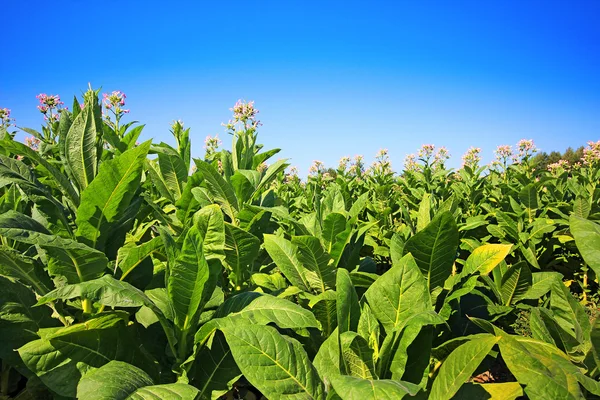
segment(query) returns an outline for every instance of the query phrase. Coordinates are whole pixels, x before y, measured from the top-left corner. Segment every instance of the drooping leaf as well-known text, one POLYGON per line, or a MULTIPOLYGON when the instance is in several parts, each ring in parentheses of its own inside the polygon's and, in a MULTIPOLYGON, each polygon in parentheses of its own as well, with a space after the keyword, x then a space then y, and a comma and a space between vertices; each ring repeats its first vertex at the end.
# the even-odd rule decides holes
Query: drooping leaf
POLYGON ((526 263, 522 262, 511 266, 503 276, 500 288, 500 292, 504 305, 510 305, 522 298, 532 285, 532 278, 531 273, 526 263))
POLYGON ((458 229, 451 213, 445 212, 438 215, 431 221, 429 225, 409 239, 405 244, 403 250, 404 254, 411 253, 420 269, 425 276, 430 290, 438 286, 443 286, 446 279, 450 276, 458 245, 458 229))
POLYGON ((239 287, 244 282, 246 277, 249 277, 252 271, 254 263, 260 249, 260 241, 257 237, 234 225, 227 223, 225 225, 225 261, 227 265, 233 273, 232 279, 239 287))
POLYGON ((519 193, 519 198, 526 207, 530 209, 537 209, 539 205, 538 202, 538 197, 537 193, 536 184, 531 183, 522 188, 522 189, 519 193))

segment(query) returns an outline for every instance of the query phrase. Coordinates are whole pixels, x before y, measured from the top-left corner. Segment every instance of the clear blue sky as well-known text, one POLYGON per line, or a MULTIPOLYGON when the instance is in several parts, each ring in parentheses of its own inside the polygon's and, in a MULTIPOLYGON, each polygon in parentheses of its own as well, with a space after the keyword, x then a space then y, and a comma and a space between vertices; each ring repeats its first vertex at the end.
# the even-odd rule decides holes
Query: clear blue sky
POLYGON ((423 142, 448 147, 453 157, 452 167, 460 166, 460 155, 471 146, 481 147, 488 162, 496 145, 516 143, 520 138, 532 138, 543 151, 562 150, 600 139, 600 1, 339 1, 222 1, 202 2, 112 1, 92 2, 67 0, 54 2, 4 0, 2 6, 2 60, 0 64, 0 107, 11 108, 18 125, 38 128, 42 122, 34 95, 43 92, 60 95, 69 102, 90 83, 107 91, 122 90, 127 94, 132 118, 146 123, 145 138, 172 141, 168 132, 170 121, 181 118, 192 130, 194 156, 202 156, 204 136, 218 134, 230 148, 230 139, 219 124, 229 119, 229 109, 238 98, 256 101, 263 124, 258 138, 267 148, 280 147, 304 175, 315 158, 334 166, 342 155, 364 154, 369 163, 379 148, 388 147, 394 167, 399 170, 406 154, 415 152, 423 142))

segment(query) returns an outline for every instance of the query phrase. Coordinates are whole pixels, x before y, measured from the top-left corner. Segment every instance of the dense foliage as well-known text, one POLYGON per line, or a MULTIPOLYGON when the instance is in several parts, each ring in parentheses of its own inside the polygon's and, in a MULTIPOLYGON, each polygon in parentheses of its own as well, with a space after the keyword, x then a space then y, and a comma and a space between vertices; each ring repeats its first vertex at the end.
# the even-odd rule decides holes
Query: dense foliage
POLYGON ((39 95, 40 109, 47 121, 40 132, 23 128, 31 137, 23 144, 15 140, 8 109, 0 113, 0 321, 1 397, 107 399, 204 399, 219 398, 318 399, 481 398, 582 399, 600 395, 600 321, 597 314, 600 250, 600 143, 590 143, 579 166, 566 163, 536 169, 533 142, 521 141, 514 156, 508 146, 499 146, 495 164, 481 167, 478 148, 463 156, 464 166, 457 171, 446 168, 447 151, 425 144, 418 155, 408 157, 403 174, 394 174, 385 150, 367 170, 361 158, 343 159, 336 170, 317 162, 304 182, 288 169, 286 160, 268 162, 279 150, 264 150, 257 142, 258 114, 252 103, 237 102, 226 128, 232 139, 231 150, 220 150, 217 138, 207 138, 205 159, 191 158, 190 130, 177 120, 171 128, 175 144, 137 142, 144 126, 122 122, 126 96, 116 91, 99 100, 99 92, 90 90, 68 111, 57 96, 39 95))

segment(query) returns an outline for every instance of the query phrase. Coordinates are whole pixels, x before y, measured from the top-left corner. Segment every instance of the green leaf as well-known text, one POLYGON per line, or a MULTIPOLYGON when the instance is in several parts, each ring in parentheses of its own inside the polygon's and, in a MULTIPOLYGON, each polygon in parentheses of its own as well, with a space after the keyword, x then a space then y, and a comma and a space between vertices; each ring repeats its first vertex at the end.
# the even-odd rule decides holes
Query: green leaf
POLYGON ((461 400, 515 400, 523 396, 523 390, 520 384, 516 382, 507 382, 505 383, 490 383, 484 384, 468 383, 464 384, 454 397, 454 399, 461 400))
POLYGON ((195 225, 186 234, 181 252, 174 262, 170 267, 167 289, 174 306, 176 325, 183 331, 187 331, 193 326, 207 296, 211 295, 216 285, 218 271, 212 271, 209 267, 203 252, 203 238, 195 225))
POLYGON ((561 365, 566 361, 570 365, 567 357, 554 346, 549 344, 532 339, 513 336, 500 332, 501 338, 499 342, 500 352, 509 369, 521 385, 525 386, 525 394, 530 398, 569 399, 583 399, 576 377, 569 371, 565 371, 561 365))
POLYGON ((209 205, 204 207, 194 214, 193 221, 199 232, 204 239, 202 244, 204 255, 207 260, 225 260, 225 246, 226 242, 225 227, 223 215, 218 205, 209 205))
POLYGON ((524 299, 532 299, 536 300, 547 294, 551 289, 552 286, 555 281, 560 281, 562 277, 561 273, 555 272, 535 272, 531 274, 532 276, 532 286, 528 290, 522 297, 524 299))
POLYGON ((233 321, 246 320, 241 324, 256 324, 265 325, 270 323, 274 323, 281 328, 299 328, 318 327, 318 323, 313 314, 300 306, 285 299, 254 292, 249 292, 236 295, 228 299, 216 312, 215 318, 226 317, 233 321))
POLYGON ((97 96, 90 90, 86 95, 86 99, 85 106, 74 119, 69 129, 64 138, 65 157, 64 162, 67 164, 81 192, 88 187, 97 174, 98 160, 101 154, 98 150, 98 142, 102 135, 102 123, 101 110, 99 105, 97 96))
POLYGON ((349 331, 357 332, 358 322, 361 314, 360 307, 358 300, 358 296, 350 278, 350 275, 346 269, 339 269, 337 272, 337 282, 336 286, 337 298, 337 323, 339 334, 349 331))
POLYGON ((304 398, 309 399, 322 399, 324 395, 324 388, 318 374, 300 343, 293 339, 283 336, 273 327, 257 325, 250 325, 244 326, 234 325, 224 329, 225 336, 235 360, 247 380, 267 398, 290 399, 304 398))
POLYGON ((221 176, 212 165, 204 161, 198 159, 194 159, 199 172, 201 172, 205 180, 206 187, 214 202, 220 205, 226 215, 234 222, 239 208, 238 201, 231 185, 226 181, 221 176))
POLYGON ((304 291, 310 291, 310 285, 306 278, 304 268, 298 259, 298 247, 285 238, 274 235, 266 234, 264 236, 264 245, 267 252, 273 261, 293 286, 297 287, 304 291))
POLYGON ((524 187, 519 193, 519 198, 526 207, 530 209, 536 209, 539 207, 538 200, 538 196, 537 192, 536 185, 531 183, 524 187))
POLYGON ((81 203, 78 209, 76 222, 78 226, 77 235, 89 245, 98 249, 103 249, 111 226, 115 224, 123 215, 133 198, 139 186, 145 160, 151 143, 148 141, 139 146, 120 155, 111 160, 103 162, 98 175, 81 194, 81 203))
POLYGON ((192 382, 199 389, 201 398, 211 399, 224 394, 229 391, 235 382, 239 379, 241 372, 238 367, 223 334, 217 331, 210 345, 204 346, 196 357, 195 372, 192 382))
POLYGON ((233 273, 232 279, 236 285, 240 287, 250 275, 253 269, 255 259, 257 258, 260 248, 260 241, 257 237, 234 225, 227 223, 225 225, 225 261, 228 267, 233 273))
POLYGON ((139 388, 153 385, 152 379, 142 370, 130 364, 120 361, 111 361, 101 367, 88 373, 82 377, 77 387, 77 398, 81 400, 125 400, 139 388))
POLYGON ((522 298, 527 292, 532 285, 532 276, 530 271, 525 262, 520 262, 510 267, 503 276, 500 288, 500 292, 504 305, 509 306, 522 298))
POLYGON ((323 244, 327 252, 330 253, 338 235, 346 230, 347 222, 346 217, 339 213, 330 213, 323 222, 323 228, 322 232, 323 244))
POLYGON ((575 215, 572 215, 569 220, 571 232, 575 238, 575 242, 585 262, 590 266, 597 276, 600 276, 600 224, 589 220, 584 219, 575 215))
POLYGON ((431 218, 430 214, 431 206, 430 196, 429 193, 424 193, 423 197, 419 205, 417 223, 417 232, 422 230, 431 222, 431 218))
POLYGON ((486 244, 475 249, 467 259, 463 268, 462 273, 463 276, 469 275, 478 270, 482 275, 487 275, 499 264, 501 263, 510 252, 512 245, 494 244, 486 244))
POLYGON ((79 195, 67 177, 37 152, 31 149, 27 146, 19 142, 12 140, 5 140, 0 143, 0 147, 14 154, 24 156, 28 158, 32 161, 44 167, 56 182, 63 193, 72 201, 75 206, 79 206, 79 195))
POLYGON ((321 334, 325 337, 332 334, 337 327, 337 295, 333 290, 328 290, 314 297, 309 305, 312 307, 312 312, 321 325, 321 334))
POLYGON ((164 243, 160 237, 155 237, 149 241, 137 246, 135 245, 128 245, 124 246, 119 249, 117 258, 119 261, 118 267, 121 271, 121 275, 120 280, 125 280, 129 274, 131 274, 142 262, 153 254, 153 253, 158 251, 164 247, 164 243))
POLYGON ((375 354, 378 355, 379 353, 379 348, 380 326, 378 321, 375 315, 372 311, 368 304, 365 302, 362 306, 362 310, 358 324, 357 331, 360 335, 368 341, 369 346, 373 349, 375 354))
POLYGON ((409 239, 406 243, 403 250, 404 254, 411 253, 414 257, 417 264, 425 276, 430 291, 439 286, 443 287, 445 280, 450 276, 458 245, 458 229, 451 213, 445 212, 436 216, 429 225, 409 239))
POLYGON ((87 373, 113 360, 125 361, 138 366, 148 372, 155 368, 146 357, 142 355, 128 333, 123 320, 126 316, 119 313, 112 313, 99 316, 85 322, 56 330, 40 339, 29 342, 18 350, 20 355, 27 367, 39 377, 46 386, 59 395, 75 398, 77 385, 81 377, 87 373))
POLYGON ((47 274, 41 265, 33 259, 11 250, 7 248, 0 248, 0 275, 21 281, 24 284, 33 287, 36 292, 41 295, 48 293, 52 284, 47 274))
POLYGON ((588 340, 591 329, 589 318, 583 307, 576 300, 562 281, 558 280, 553 283, 551 290, 550 308, 553 312, 554 318, 559 325, 579 342, 581 343, 588 340))
POLYGON ((51 276, 64 276, 68 283, 75 283, 93 279, 100 277, 105 271, 108 261, 105 254, 76 241, 49 234, 45 228, 31 218, 17 212, 11 211, 0 216, 0 236, 21 242, 39 246, 46 249, 48 257, 48 271, 51 276))
POLYGON ((298 259, 307 271, 307 279, 311 287, 325 293, 326 289, 333 289, 335 286, 335 269, 329 265, 330 257, 325 251, 318 238, 311 236, 296 236, 292 238, 292 243, 298 246, 298 259))
POLYGON ((401 259, 399 263, 395 265, 388 271, 377 279, 366 292, 365 296, 373 312, 388 332, 395 330, 401 327, 408 318, 422 312, 432 310, 432 305, 427 284, 412 255, 408 254, 401 259))
POLYGON ((377 380, 363 379, 350 376, 339 375, 332 378, 332 385, 338 395, 345 400, 368 400, 401 399, 406 396, 413 396, 417 394, 421 388, 417 385, 408 382, 389 380, 377 380))
POLYGON ((176 202, 182 195, 182 187, 187 179, 188 175, 188 171, 184 162, 178 154, 158 152, 158 163, 162 177, 167 187, 173 195, 176 202))
POLYGON ((434 399, 450 399, 457 393, 460 388, 472 375, 500 338, 492 335, 487 335, 484 337, 480 337, 463 344, 453 351, 444 361, 434 382, 431 390, 430 397, 434 399))

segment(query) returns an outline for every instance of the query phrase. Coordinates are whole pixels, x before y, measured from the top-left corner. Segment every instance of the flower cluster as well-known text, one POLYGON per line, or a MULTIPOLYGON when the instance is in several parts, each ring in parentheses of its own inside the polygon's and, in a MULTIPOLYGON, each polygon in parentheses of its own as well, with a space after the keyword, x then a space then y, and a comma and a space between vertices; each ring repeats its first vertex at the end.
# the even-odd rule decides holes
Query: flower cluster
POLYGON ((554 174, 557 174, 561 172, 565 171, 569 169, 569 162, 566 160, 561 159, 558 162, 549 164, 547 167, 548 171, 549 171, 554 174))
POLYGON ((538 151, 538 150, 534 144, 533 140, 521 139, 517 144, 518 153, 513 158, 514 162, 518 163, 529 158, 538 151))
POLYGON ((364 157, 361 155, 357 155, 354 157, 354 161, 352 165, 350 166, 349 171, 350 174, 355 176, 360 175, 365 172, 364 157))
POLYGON ((40 139, 37 138, 33 136, 31 136, 25 138, 25 145, 32 149, 33 150, 37 151, 39 148, 40 143, 40 139))
POLYGON ((583 155, 582 159, 583 164, 587 166, 591 166, 596 163, 600 162, 600 141, 596 142, 589 141, 587 147, 583 151, 583 155))
POLYGON ((42 93, 36 96, 40 104, 37 107, 40 112, 44 115, 44 120, 48 121, 51 123, 58 121, 60 116, 60 112, 62 112, 64 103, 60 99, 59 95, 49 95, 42 93), (56 112, 52 111, 56 109, 56 112))
POLYGON ((310 166, 309 171, 309 175, 318 175, 324 172, 325 170, 325 166, 323 162, 316 160, 314 160, 312 165, 310 166))
POLYGON ((14 120, 10 117, 11 111, 10 109, 4 108, 0 108, 0 127, 7 128, 9 127, 14 120))
POLYGON ((446 161, 450 158, 450 154, 446 147, 442 146, 437 151, 434 157, 432 164, 435 168, 443 169, 446 161))
POLYGON ((267 170, 268 166, 265 162, 263 162, 256 167, 257 171, 262 174, 263 172, 267 170))
POLYGON ((110 94, 106 93, 103 93, 103 101, 105 108, 113 111, 117 115, 125 114, 131 111, 128 109, 122 109, 125 105, 125 100, 127 96, 123 92, 119 91, 114 91, 110 94))
POLYGON ((497 160, 500 161, 508 160, 513 154, 512 149, 510 145, 500 145, 494 151, 497 160))
POLYGON ((472 169, 476 169, 479 165, 481 158, 480 154, 481 152, 481 148, 470 147, 468 150, 462 157, 463 164, 461 165, 464 167, 468 167, 472 169))
POLYGON ((418 171, 420 166, 416 160, 416 155, 414 154, 411 154, 407 155, 404 161, 404 168, 406 171, 410 171, 414 172, 418 171))
POLYGON ((351 158, 347 156, 343 156, 339 161, 338 168, 339 171, 345 172, 347 168, 351 161, 351 158))
POLYGON ((205 139, 204 143, 204 148, 206 151, 206 157, 208 157, 212 155, 218 151, 218 149, 222 143, 220 139, 219 139, 217 134, 213 137, 209 135, 205 139))
POLYGON ((389 159, 388 150, 386 149, 380 149, 376 155, 375 160, 370 168, 370 172, 373 173, 384 175, 392 173, 391 163, 389 159))
POLYGON ((418 153, 419 159, 428 162, 433 155, 434 154, 435 146, 432 144, 423 144, 421 148, 418 153))
POLYGON ((254 130, 263 124, 260 121, 256 119, 256 116, 260 111, 254 107, 254 101, 247 102, 240 100, 238 100, 233 107, 229 109, 233 112, 233 119, 229 120, 228 124, 221 124, 229 130, 235 130, 236 123, 241 123, 246 130, 252 129, 254 130))

